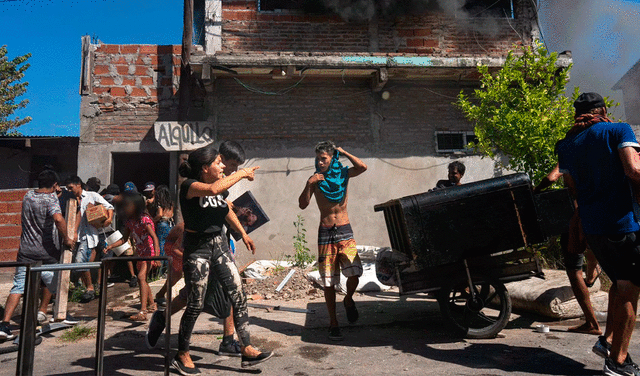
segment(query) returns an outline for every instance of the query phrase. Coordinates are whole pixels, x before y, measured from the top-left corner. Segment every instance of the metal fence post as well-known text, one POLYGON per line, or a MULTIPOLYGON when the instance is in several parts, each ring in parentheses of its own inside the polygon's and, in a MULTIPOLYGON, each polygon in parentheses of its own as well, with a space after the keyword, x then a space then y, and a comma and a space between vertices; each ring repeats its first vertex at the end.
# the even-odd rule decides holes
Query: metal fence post
POLYGON ((170 356, 171 352, 171 313, 172 291, 172 257, 169 255, 168 260, 167 277, 166 282, 168 287, 167 290, 167 305, 165 311, 165 320, 166 324, 165 333, 165 364, 164 375, 169 376, 169 373, 171 362, 170 356))
POLYGON ((22 376, 29 376, 33 374, 33 369, 36 334, 37 310, 37 301, 40 277, 41 273, 38 271, 31 271, 31 267, 26 266, 25 287, 23 295, 23 309, 20 327, 19 342, 19 350, 17 363, 16 374, 22 376))
POLYGON ((102 376, 104 371, 104 348, 105 326, 105 321, 107 297, 107 293, 108 289, 107 284, 107 263, 103 262, 101 264, 101 282, 100 280, 101 289, 99 299, 99 305, 97 321, 97 327, 96 354, 95 358, 96 362, 95 367, 95 375, 102 376))

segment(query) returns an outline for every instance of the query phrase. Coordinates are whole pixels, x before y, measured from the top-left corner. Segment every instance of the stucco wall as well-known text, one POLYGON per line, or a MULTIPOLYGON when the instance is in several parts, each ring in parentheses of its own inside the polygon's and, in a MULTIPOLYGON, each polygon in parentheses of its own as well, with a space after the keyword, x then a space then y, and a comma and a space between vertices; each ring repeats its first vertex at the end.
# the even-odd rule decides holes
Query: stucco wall
MULTIPOLYGON (((243 181, 231 190, 231 199, 235 198, 250 189, 272 221, 252 232, 251 236, 256 243, 258 250, 256 256, 251 256, 243 245, 239 246, 238 260, 241 265, 252 258, 278 258, 285 254, 292 254, 292 238, 295 233, 293 224, 298 213, 304 215, 310 248, 315 255, 317 230, 319 223, 319 214, 315 201, 304 211, 298 208, 298 198, 307 180, 313 172, 314 155, 313 148, 305 149, 286 150, 293 155, 308 155, 308 157, 287 158, 280 152, 256 149, 247 151, 249 155, 263 155, 264 157, 250 159, 245 166, 260 166, 254 182, 243 181)), ((349 190, 349 213, 358 243, 363 245, 390 246, 382 213, 374 213, 373 206, 391 199, 424 192, 434 187, 437 181, 447 177, 447 165, 457 158, 425 156, 421 157, 388 157, 378 158, 363 149, 347 149, 354 154, 363 159, 368 166, 368 172, 350 181, 349 190)), ((462 182, 469 182, 494 177, 494 161, 476 156, 468 156, 458 159, 466 165, 467 171, 462 182)), ((344 164, 350 163, 345 159, 344 164)))

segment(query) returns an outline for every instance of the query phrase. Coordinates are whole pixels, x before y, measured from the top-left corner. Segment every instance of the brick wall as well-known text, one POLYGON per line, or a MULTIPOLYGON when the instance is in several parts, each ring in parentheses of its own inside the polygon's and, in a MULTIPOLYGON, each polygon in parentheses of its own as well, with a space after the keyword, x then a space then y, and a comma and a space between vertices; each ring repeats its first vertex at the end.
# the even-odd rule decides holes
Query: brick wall
POLYGON ((102 142, 133 142, 154 136, 150 133, 150 125, 160 118, 171 118, 175 111, 177 104, 176 94, 178 89, 180 70, 180 59, 181 47, 168 45, 123 45, 101 44, 93 47, 92 56, 91 87, 93 111, 92 116, 99 116, 100 120, 94 122, 95 126, 92 139, 81 141, 102 142))
MULTIPOLYGON (((298 86, 282 96, 266 95, 249 91, 233 79, 218 79, 214 90, 217 95, 214 100, 216 127, 219 139, 232 139, 241 141, 244 145, 257 147, 309 145, 323 139, 330 139, 343 145, 359 147, 375 145, 376 150, 394 150, 401 153, 411 151, 420 155, 435 154, 434 131, 439 130, 473 130, 472 126, 452 103, 460 90, 471 87, 452 82, 406 81, 390 81, 384 89, 391 94, 388 100, 382 100, 380 94, 370 90, 370 80, 361 78, 303 80, 298 86)), ((243 79, 242 83, 251 87, 274 92, 290 86, 295 82, 263 79, 243 79)))
POLYGON ((437 11, 401 16, 390 19, 378 20, 373 26, 366 22, 346 22, 336 15, 309 15, 290 13, 258 12, 256 0, 223 0, 222 53, 235 54, 262 52, 311 52, 315 54, 340 54, 363 53, 386 54, 411 54, 453 57, 464 56, 504 56, 514 43, 530 43, 532 32, 533 11, 530 0, 514 0, 516 19, 497 18, 457 19, 437 11))
POLYGON ((16 189, 14 190, 0 190, 0 261, 15 261, 18 251, 21 232, 21 216, 22 200, 28 189, 16 189))

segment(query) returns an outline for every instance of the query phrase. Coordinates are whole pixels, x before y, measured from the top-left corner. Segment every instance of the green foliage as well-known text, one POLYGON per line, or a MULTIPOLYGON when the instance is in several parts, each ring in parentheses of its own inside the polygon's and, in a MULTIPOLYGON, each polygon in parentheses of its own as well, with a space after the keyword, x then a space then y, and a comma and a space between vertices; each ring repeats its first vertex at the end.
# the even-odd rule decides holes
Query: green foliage
MULTIPOLYGON (((509 53, 503 67, 494 75, 487 66, 477 66, 481 76, 481 87, 475 90, 472 98, 462 92, 458 96, 457 106, 462 110, 468 120, 474 122, 477 141, 469 146, 481 153, 494 159, 500 166, 514 171, 528 173, 534 182, 538 182, 554 168, 557 162, 554 150, 556 142, 563 138, 573 123, 574 110, 572 104, 579 94, 578 87, 568 98, 566 91, 571 66, 565 69, 557 66, 558 53, 549 53, 542 44, 536 42, 533 46, 518 47, 509 53)), ((615 107, 611 100, 605 99, 609 107, 615 107)))
POLYGON ((31 121, 31 117, 9 119, 17 109, 25 108, 29 102, 27 99, 19 100, 17 98, 23 95, 26 91, 29 82, 21 82, 24 76, 25 72, 30 66, 26 61, 32 56, 28 54, 9 60, 7 56, 7 45, 0 47, 0 135, 10 134, 13 129, 18 127, 31 121))
POLYGON ((308 247, 308 243, 306 239, 306 230, 304 227, 304 217, 299 214, 296 221, 293 223, 296 229, 296 235, 293 237, 294 241, 293 245, 294 247, 294 254, 292 257, 293 266, 304 267, 314 261, 314 257, 312 256, 308 247))
POLYGON ((96 329, 85 326, 77 325, 72 328, 65 331, 60 337, 60 341, 67 342, 76 342, 86 338, 92 337, 96 329))

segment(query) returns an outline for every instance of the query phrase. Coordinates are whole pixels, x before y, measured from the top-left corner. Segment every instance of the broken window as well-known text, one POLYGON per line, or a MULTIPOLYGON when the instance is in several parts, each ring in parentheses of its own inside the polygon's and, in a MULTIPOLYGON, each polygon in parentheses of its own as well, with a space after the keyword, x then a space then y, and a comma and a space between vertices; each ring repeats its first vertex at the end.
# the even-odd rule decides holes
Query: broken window
POLYGON ((514 18, 514 13, 513 0, 468 0, 460 12, 462 17, 479 17, 477 18, 491 17, 514 18))
POLYGON ((455 131, 436 131, 436 152, 441 153, 451 153, 455 152, 470 151, 467 147, 468 144, 477 140, 476 136, 473 132, 455 131))
POLYGON ((298 11, 306 13, 319 14, 330 13, 329 9, 325 7, 323 0, 258 0, 258 7, 259 11, 275 12, 284 11, 298 11))

